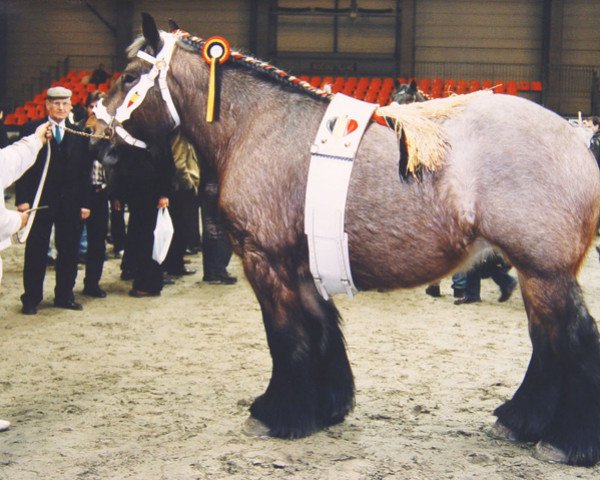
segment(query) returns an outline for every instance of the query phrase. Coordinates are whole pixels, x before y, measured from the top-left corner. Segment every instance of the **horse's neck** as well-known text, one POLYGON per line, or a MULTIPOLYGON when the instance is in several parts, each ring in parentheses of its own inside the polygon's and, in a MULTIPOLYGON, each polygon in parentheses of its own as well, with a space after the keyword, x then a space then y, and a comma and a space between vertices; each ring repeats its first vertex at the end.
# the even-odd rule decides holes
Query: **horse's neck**
POLYGON ((252 150, 251 146, 265 141, 265 137, 276 136, 283 129, 283 125, 298 121, 298 135, 306 134, 307 129, 300 124, 307 120, 315 124, 315 132, 326 105, 323 103, 306 97, 302 94, 291 93, 268 81, 254 78, 243 81, 244 76, 223 81, 219 103, 219 111, 212 123, 196 120, 205 117, 206 113, 203 109, 204 102, 192 99, 182 117, 182 128, 194 141, 206 161, 220 171, 227 167, 227 163, 239 157, 239 152, 252 150))

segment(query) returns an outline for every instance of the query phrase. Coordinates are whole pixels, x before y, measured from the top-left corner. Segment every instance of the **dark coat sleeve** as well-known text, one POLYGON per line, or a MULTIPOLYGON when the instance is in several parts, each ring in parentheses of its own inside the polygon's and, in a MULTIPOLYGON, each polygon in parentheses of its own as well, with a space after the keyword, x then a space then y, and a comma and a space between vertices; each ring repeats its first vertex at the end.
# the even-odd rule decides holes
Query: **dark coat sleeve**
POLYGON ((600 169, 600 131, 599 129, 592 137, 590 143, 590 149, 594 155, 598 164, 600 169))

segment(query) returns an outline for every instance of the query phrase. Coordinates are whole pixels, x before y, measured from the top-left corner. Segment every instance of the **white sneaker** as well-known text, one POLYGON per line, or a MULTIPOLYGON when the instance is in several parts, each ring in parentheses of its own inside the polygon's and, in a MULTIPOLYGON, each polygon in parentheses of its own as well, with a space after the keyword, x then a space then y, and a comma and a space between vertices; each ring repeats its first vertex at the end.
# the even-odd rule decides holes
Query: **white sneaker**
POLYGON ((10 427, 10 422, 5 420, 0 420, 0 432, 8 430, 10 427))

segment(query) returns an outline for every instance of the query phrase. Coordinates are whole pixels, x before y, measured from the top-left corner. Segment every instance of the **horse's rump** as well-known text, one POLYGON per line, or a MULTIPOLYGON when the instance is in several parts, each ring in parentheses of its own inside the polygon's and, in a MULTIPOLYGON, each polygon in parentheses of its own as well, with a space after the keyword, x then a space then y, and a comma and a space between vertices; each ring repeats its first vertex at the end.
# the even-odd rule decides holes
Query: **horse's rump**
POLYGON ((387 120, 393 127, 406 148, 407 159, 405 163, 407 172, 414 175, 422 168, 431 171, 437 171, 442 165, 450 147, 448 139, 441 125, 442 122, 460 113, 468 102, 473 101, 490 92, 478 92, 470 95, 453 96, 442 100, 422 103, 414 103, 406 105, 393 104, 377 109, 376 113, 387 120))

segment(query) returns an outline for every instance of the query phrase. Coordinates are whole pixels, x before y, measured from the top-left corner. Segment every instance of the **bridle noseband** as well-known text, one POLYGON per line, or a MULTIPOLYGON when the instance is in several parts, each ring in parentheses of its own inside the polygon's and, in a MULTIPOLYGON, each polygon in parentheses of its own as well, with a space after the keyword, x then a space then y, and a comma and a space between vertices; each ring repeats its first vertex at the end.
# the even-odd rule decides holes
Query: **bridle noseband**
POLYGON ((147 73, 142 75, 135 87, 130 90, 125 97, 122 104, 117 108, 114 117, 110 114, 101 99, 93 110, 97 118, 103 121, 128 144, 140 148, 148 148, 146 143, 134 137, 123 127, 123 123, 129 119, 131 115, 142 103, 149 90, 155 83, 157 76, 160 91, 174 122, 172 130, 178 127, 181 122, 167 84, 167 73, 169 69, 172 55, 177 39, 175 35, 165 33, 161 35, 163 42, 163 47, 155 57, 141 50, 135 55, 153 65, 152 69, 147 73))

